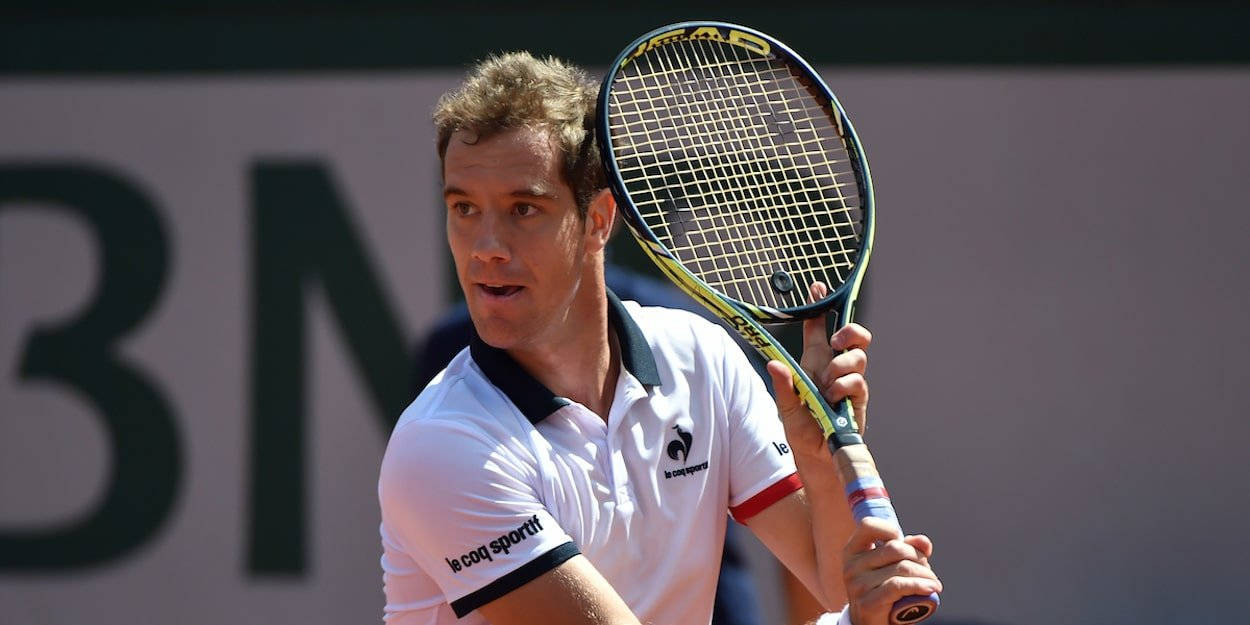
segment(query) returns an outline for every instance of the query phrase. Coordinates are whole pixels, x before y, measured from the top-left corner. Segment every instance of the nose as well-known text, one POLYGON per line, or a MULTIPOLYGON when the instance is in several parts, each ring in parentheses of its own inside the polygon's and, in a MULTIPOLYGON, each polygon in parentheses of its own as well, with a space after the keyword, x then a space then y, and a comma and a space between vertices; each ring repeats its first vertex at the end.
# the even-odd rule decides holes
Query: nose
POLYGON ((474 260, 489 263, 502 263, 510 260, 510 250, 507 244, 507 235, 505 225, 494 215, 488 214, 483 216, 474 238, 471 253, 474 260))

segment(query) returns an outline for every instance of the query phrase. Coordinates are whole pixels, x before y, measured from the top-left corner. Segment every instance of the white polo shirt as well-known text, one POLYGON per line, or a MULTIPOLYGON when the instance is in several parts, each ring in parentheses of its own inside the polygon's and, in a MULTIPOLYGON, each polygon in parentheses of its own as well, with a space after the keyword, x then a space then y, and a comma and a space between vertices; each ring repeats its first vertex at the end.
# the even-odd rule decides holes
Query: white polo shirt
POLYGON ((710 622, 728 512, 742 521, 801 487, 772 398, 740 349, 720 327, 688 312, 621 302, 609 292, 609 319, 621 345, 622 366, 607 422, 583 406, 555 395, 517 365, 507 353, 474 339, 403 413, 391 436, 379 477, 386 621, 392 625, 485 623, 477 609, 581 553, 601 572, 644 624, 684 625, 710 622))

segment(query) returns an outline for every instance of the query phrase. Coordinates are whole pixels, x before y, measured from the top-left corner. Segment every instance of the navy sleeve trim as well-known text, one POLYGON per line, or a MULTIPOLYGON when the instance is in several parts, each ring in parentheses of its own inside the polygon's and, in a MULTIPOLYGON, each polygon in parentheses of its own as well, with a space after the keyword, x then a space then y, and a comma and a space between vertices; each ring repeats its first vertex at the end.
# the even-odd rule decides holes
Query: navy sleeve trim
POLYGON ((477 608, 503 596, 545 573, 580 553, 576 545, 571 541, 563 544, 534 559, 482 588, 450 603, 452 609, 458 618, 462 618, 477 608))

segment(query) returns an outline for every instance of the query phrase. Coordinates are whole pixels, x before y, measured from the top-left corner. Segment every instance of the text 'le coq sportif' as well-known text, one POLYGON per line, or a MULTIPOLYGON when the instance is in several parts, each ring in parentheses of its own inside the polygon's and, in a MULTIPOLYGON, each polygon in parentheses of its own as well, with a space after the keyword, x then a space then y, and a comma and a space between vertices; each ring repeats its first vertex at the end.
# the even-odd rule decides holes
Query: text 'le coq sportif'
POLYGON ((527 520, 516 529, 502 535, 491 541, 455 558, 444 558, 446 562, 453 572, 458 572, 465 568, 484 561, 493 561, 493 554, 508 554, 513 546, 542 531, 542 526, 536 514, 531 519, 527 520))

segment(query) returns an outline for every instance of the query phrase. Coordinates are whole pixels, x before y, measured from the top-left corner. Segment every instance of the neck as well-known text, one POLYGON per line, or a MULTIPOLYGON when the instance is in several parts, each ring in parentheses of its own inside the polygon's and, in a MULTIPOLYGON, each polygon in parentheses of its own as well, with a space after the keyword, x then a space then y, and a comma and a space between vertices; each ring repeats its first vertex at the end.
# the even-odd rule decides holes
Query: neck
POLYGON ((619 344, 608 323, 608 305, 601 271, 581 289, 566 314, 560 329, 546 345, 520 347, 507 350, 514 360, 555 394, 580 403, 606 420, 611 406, 620 369, 619 344))

